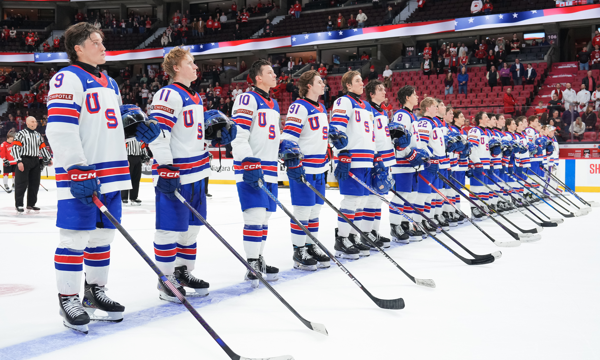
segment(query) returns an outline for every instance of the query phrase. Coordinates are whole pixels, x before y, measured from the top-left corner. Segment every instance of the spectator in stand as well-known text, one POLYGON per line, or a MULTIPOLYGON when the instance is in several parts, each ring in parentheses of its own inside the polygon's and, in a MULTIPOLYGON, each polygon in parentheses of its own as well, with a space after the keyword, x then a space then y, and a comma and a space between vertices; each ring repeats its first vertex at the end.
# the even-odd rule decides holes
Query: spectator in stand
POLYGON ((199 18, 197 25, 198 36, 200 37, 204 37, 205 33, 206 23, 202 18, 199 18))
POLYGON ((594 36, 592 40, 592 46, 594 47, 598 45, 599 47, 600 45, 600 31, 598 30, 596 30, 594 36))
POLYGON ((333 22, 332 18, 330 14, 328 17, 326 28, 327 28, 327 31, 329 31, 333 30, 334 24, 334 20, 333 22))
POLYGON ((577 111, 574 110, 574 109, 576 105, 572 104, 568 104, 570 105, 565 105, 565 110, 563 113, 561 118, 564 125, 564 129, 567 129, 575 120, 579 115, 577 111))
POLYGON ((356 18, 356 19, 358 22, 358 28, 364 28, 367 20, 367 18, 366 14, 363 13, 362 10, 359 10, 359 12, 356 18))
POLYGON ((593 112, 595 107, 591 104, 589 104, 586 109, 586 111, 581 113, 581 117, 583 122, 585 125, 585 131, 590 132, 595 131, 596 124, 597 120, 597 115, 593 112))
POLYGON ((494 53, 494 50, 490 49, 486 58, 486 68, 488 72, 492 66, 496 67, 498 65, 496 59, 496 57, 494 53))
POLYGON ((340 29, 345 28, 346 26, 346 21, 344 17, 343 18, 342 13, 340 13, 338 14, 337 23, 337 28, 340 29))
POLYGON ((195 37, 199 37, 198 26, 198 22, 197 18, 194 18, 192 24, 191 23, 191 28, 192 36, 195 37))
POLYGON ((585 111, 591 99, 591 94, 586 88, 585 84, 581 84, 581 88, 577 95, 576 99, 576 103, 579 107, 575 111, 581 112, 585 111))
POLYGON ((145 32, 149 32, 150 31, 152 26, 152 22, 150 18, 151 17, 146 17, 145 24, 145 32))
POLYGON ((525 71, 524 75, 526 82, 526 84, 533 85, 537 77, 537 73, 535 69, 532 67, 531 63, 529 63, 527 64, 527 68, 525 71))
POLYGON ((566 83, 566 88, 563 92, 563 98, 565 109, 570 108, 572 111, 575 107, 573 106, 577 99, 577 95, 574 89, 571 88, 571 83, 566 83))
POLYGON ((562 125, 561 119, 559 113, 560 113, 559 110, 550 110, 549 112, 551 116, 548 119, 548 124, 552 125, 556 127, 559 123, 562 125))
POLYGON ((515 59, 515 64, 512 65, 510 69, 511 72, 514 85, 522 85, 522 78, 524 75, 524 71, 522 63, 521 65, 519 58, 515 59))
POLYGON ((488 15, 492 12, 493 8, 493 5, 492 5, 490 0, 485 0, 484 4, 483 5, 483 10, 486 15, 488 15))
POLYGON ((426 45, 423 51, 423 57, 431 58, 432 56, 432 49, 430 45, 430 43, 426 43, 426 45))
POLYGON ((357 27, 358 23, 356 19, 354 19, 354 15, 352 13, 350 16, 350 19, 348 19, 347 24, 349 29, 353 29, 357 27))
POLYGON ((466 56, 468 55, 468 49, 465 43, 462 43, 462 45, 460 45, 458 49, 458 53, 459 57, 466 56))
POLYGON ((295 18, 300 18, 300 14, 302 10, 302 7, 299 1, 295 1, 297 2, 293 5, 294 13, 295 18))
POLYGON ((482 1, 480 0, 473 0, 471 4, 471 12, 472 14, 476 14, 482 11, 483 5, 482 1))
POLYGON ((243 93, 243 90, 240 89, 239 84, 238 85, 237 83, 235 88, 231 93, 231 98, 234 102, 237 98, 237 96, 243 93))
POLYGON ((558 99, 558 95, 557 94, 553 92, 551 96, 552 100, 550 100, 548 105, 547 108, 549 112, 549 113, 553 114, 555 111, 559 112, 563 110, 562 104, 561 100, 558 99))
POLYGON ((384 24, 392 24, 393 22, 394 16, 394 12, 392 6, 388 6, 384 16, 385 21, 384 24))
POLYGON ((449 59, 449 63, 450 71, 453 73, 457 73, 458 71, 459 60, 456 52, 452 52, 451 56, 449 59))
POLYGON ((435 69, 434 66, 435 66, 433 61, 430 59, 423 58, 422 62, 421 63, 421 69, 423 72, 423 74, 429 77, 433 73, 435 69))
POLYGON ((24 105, 26 105, 28 109, 32 108, 33 105, 35 100, 35 95, 33 91, 35 90, 31 89, 29 93, 25 95, 24 100, 24 105))
POLYGON ((219 20, 218 19, 213 22, 213 26, 212 31, 213 29, 213 34, 220 34, 221 32, 221 24, 219 20))
POLYGON ((310 55, 308 60, 307 63, 310 64, 315 64, 316 62, 314 58, 313 59, 313 55, 310 55))
POLYGON ((214 21, 212 18, 212 16, 209 16, 209 18, 206 23, 206 31, 208 35, 210 35, 214 34, 214 30, 213 29, 214 25, 214 21))
POLYGON ((426 0, 418 0, 418 8, 421 9, 424 7, 426 0))
POLYGON ((498 71, 497 72, 495 66, 491 65, 490 69, 486 74, 486 78, 491 89, 495 88, 494 87, 499 85, 500 77, 500 75, 498 71))
POLYGON ((227 19, 227 15, 224 14, 226 13, 221 13, 223 14, 219 17, 219 21, 222 23, 227 22, 228 18, 227 19))
POLYGON ((563 93, 561 89, 561 84, 559 83, 557 83, 554 90, 552 90, 551 94, 551 98, 553 95, 557 95, 557 100, 562 101, 563 99, 563 93))
POLYGON ((56 36, 53 40, 53 47, 55 51, 58 51, 60 47, 60 39, 57 37, 56 36))
POLYGON ((382 73, 384 80, 384 85, 386 89, 391 89, 392 85, 391 81, 392 79, 393 73, 391 69, 390 70, 389 65, 386 65, 383 74, 382 73))
POLYGON ((465 96, 468 92, 468 88, 469 76, 466 71, 466 68, 463 68, 458 76, 459 94, 463 94, 464 92, 465 96))
POLYGON ((273 25, 271 24, 269 19, 266 19, 266 23, 263 32, 263 36, 266 37, 272 37, 273 35, 273 25))
POLYGON ((133 29, 134 25, 132 18, 129 18, 125 25, 126 30, 128 34, 132 34, 133 33, 133 29))
POLYGON ((331 87, 328 85, 327 80, 323 79, 323 80, 325 87, 323 97, 323 101, 326 109, 329 108, 330 104, 330 101, 331 87))
POLYGON ((245 62, 245 61, 242 60, 240 64, 240 72, 242 73, 246 71, 247 70, 247 66, 245 62))
POLYGON ((445 62, 442 56, 438 54, 438 58, 436 62, 435 63, 436 75, 445 74, 444 72, 444 68, 445 62))
POLYGON ((18 108, 22 108, 23 106, 23 95, 19 92, 17 91, 13 97, 13 101, 16 107, 18 108))
POLYGON ((459 66, 462 71, 463 66, 465 68, 467 68, 468 64, 468 56, 464 55, 466 56, 459 57, 459 66))
POLYGON ((5 100, 7 100, 6 101, 8 105, 8 109, 12 109, 16 107, 14 100, 14 98, 12 94, 12 90, 9 90, 5 100))
POLYGON ((378 75, 380 75, 375 70, 375 66, 373 65, 370 66, 370 71, 367 77, 369 81, 378 79, 378 75))
MULTIPOLYGON (((545 114, 547 109, 543 104, 543 101, 539 100, 538 105, 534 110, 535 115, 537 116, 541 116, 541 114, 545 114)), ((544 122, 543 125, 547 124, 547 122, 544 122)), ((540 121, 541 123, 541 120, 540 121)))
POLYGON ((451 72, 449 72, 446 76, 445 80, 444 81, 445 91, 445 95, 453 94, 453 87, 454 81, 453 76, 451 72))
POLYGON ((599 111, 600 109, 600 85, 599 83, 596 87, 596 89, 592 94, 592 99, 591 99, 593 106, 594 104, 595 111, 599 111))
POLYGON ((576 55, 579 61, 579 70, 589 70, 589 62, 591 54, 588 50, 587 46, 582 48, 580 52, 576 55))
POLYGON ((590 70, 587 71, 587 75, 586 77, 582 79, 582 84, 584 84, 586 89, 596 89, 596 81, 593 76, 593 72, 590 70))
POLYGON ((510 42, 510 48, 511 54, 519 54, 521 50, 521 43, 519 39, 518 40, 516 32, 513 36, 512 40, 510 42))
POLYGON ((515 118, 517 111, 516 112, 517 103, 514 97, 511 92, 511 88, 507 88, 503 98, 504 108, 504 113, 510 115, 510 117, 515 118))
POLYGON ((169 39, 166 32, 167 31, 163 32, 161 39, 161 44, 164 48, 165 47, 169 44, 169 39))
POLYGON ((325 64, 321 63, 319 68, 318 69, 319 75, 321 78, 325 78, 327 75, 327 68, 323 65, 325 64))
POLYGON ((590 62, 592 70, 593 69, 600 69, 600 45, 595 45, 595 50, 591 52, 590 56, 591 58, 590 62))
POLYGON ((585 125, 582 121, 582 117, 577 117, 575 122, 571 123, 570 128, 569 126, 569 131, 571 134, 573 139, 579 140, 581 142, 583 139, 583 135, 585 131, 585 125))
POLYGON ((238 25, 237 23, 233 34, 234 38, 234 40, 241 40, 243 37, 242 31, 241 31, 239 23, 238 25))
POLYGON ((241 15, 242 26, 243 25, 245 26, 249 21, 250 15, 246 8, 244 9, 241 15))
POLYGON ((290 57, 287 64, 288 71, 291 72, 293 68, 296 64, 294 58, 292 57, 290 57))
POLYGON ((368 54, 364 51, 363 50, 363 54, 361 56, 360 60, 363 61, 368 61, 370 58, 368 54))

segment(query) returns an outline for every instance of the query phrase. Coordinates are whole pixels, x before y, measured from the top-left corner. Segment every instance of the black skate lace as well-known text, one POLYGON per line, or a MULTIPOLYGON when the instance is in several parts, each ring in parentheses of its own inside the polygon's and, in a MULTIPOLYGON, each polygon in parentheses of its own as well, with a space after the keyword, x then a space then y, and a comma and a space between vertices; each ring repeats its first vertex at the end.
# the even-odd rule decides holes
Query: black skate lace
POLYGON ((84 313, 83 307, 77 295, 73 296, 67 297, 62 297, 62 303, 64 310, 68 315, 69 317, 74 318, 84 313))
POLYGON ((102 302, 110 304, 116 304, 116 302, 109 298, 105 293, 106 289, 107 291, 108 289, 104 287, 97 286, 94 294, 96 298, 97 299, 102 302))

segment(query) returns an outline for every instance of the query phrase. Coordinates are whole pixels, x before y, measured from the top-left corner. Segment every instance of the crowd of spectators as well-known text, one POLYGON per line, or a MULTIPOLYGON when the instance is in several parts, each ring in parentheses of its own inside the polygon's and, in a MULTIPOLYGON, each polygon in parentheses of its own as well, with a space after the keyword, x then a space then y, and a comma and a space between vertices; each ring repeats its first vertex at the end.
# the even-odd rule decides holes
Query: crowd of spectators
POLYGON ((5 25, 0 33, 0 46, 9 45, 17 45, 30 52, 34 51, 35 48, 40 45, 41 41, 38 32, 30 31, 27 32, 23 31, 18 31, 13 27, 9 28, 5 25))

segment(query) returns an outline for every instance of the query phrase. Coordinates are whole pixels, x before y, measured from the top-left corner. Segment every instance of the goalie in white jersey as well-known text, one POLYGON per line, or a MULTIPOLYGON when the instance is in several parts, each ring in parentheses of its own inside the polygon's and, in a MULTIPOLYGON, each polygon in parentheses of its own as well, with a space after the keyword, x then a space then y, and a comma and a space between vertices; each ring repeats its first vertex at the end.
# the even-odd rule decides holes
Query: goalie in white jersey
MULTIPOLYGON (((312 70, 304 73, 298 80, 298 85, 300 98, 290 105, 282 135, 282 144, 280 150, 280 157, 288 163, 287 170, 290 186, 291 199, 295 217, 316 237, 318 236, 320 211, 324 201, 306 185, 302 181, 302 176, 324 196, 326 187, 326 172, 330 163, 327 155, 328 145, 328 130, 329 124, 325 106, 318 102, 320 96, 324 94, 325 85, 317 71, 312 70), (295 160, 294 147, 302 154, 302 161, 295 160), (293 158, 285 160, 288 153, 293 158)), ((326 268, 330 266, 330 259, 302 230, 292 219, 290 223, 292 241, 294 248, 294 267, 303 270, 315 270, 319 267, 326 268)))
MULTIPOLYGON (((280 113, 279 106, 276 100, 270 98, 269 93, 270 89, 277 85, 277 77, 272 68, 270 62, 261 59, 254 62, 251 67, 249 76, 255 85, 253 90, 242 94, 237 97, 232 110, 232 118, 238 126, 237 138, 232 142, 234 161, 234 173, 244 219, 243 241, 248 263, 257 271, 261 272, 268 281, 277 280, 279 270, 275 267, 267 265, 262 256, 268 233, 268 221, 272 213, 276 211, 277 204, 259 187, 261 181, 273 195, 277 197, 278 189, 277 179, 278 157, 280 142, 280 113)), ((248 270, 245 277, 246 280, 258 280, 248 270)))
MULTIPOLYGON (((151 116, 159 121, 162 133, 150 146, 154 156, 153 174, 156 180, 156 231, 154 239, 155 259, 158 267, 177 288, 186 296, 183 286, 194 290, 186 292, 188 296, 204 296, 208 294, 209 284, 191 274, 195 267, 197 246, 196 239, 202 224, 173 194, 176 190, 206 219, 206 208, 205 179, 210 175, 210 158, 205 143, 214 126, 223 125, 219 138, 213 140, 212 145, 229 143, 236 135, 236 127, 227 126, 228 120, 224 115, 217 111, 204 112, 202 101, 198 93, 190 88, 191 82, 195 81, 197 67, 189 51, 175 46, 165 57, 162 66, 173 82, 159 90, 153 98, 151 116), (222 119, 215 124, 209 121, 209 127, 205 126, 205 120, 209 120, 209 113, 214 113, 222 119)), ((165 301, 180 302, 171 291, 158 280, 159 297, 165 301)))
MULTIPOLYGON (((88 23, 80 23, 69 28, 65 34, 66 49, 71 65, 62 69, 51 79, 48 97, 48 118, 47 135, 55 155, 58 204, 57 218, 60 240, 54 259, 61 312, 66 326, 87 334, 90 317, 97 320, 122 321, 124 307, 106 296, 104 287, 107 283, 110 258, 110 246, 115 234, 115 227, 92 203, 92 196, 96 194, 107 209, 120 221, 121 215, 121 204, 120 191, 131 188, 124 130, 120 108, 122 104, 117 82, 99 71, 98 65, 105 63, 105 51, 102 32, 88 23), (82 273, 85 263, 85 293, 82 304, 79 299, 82 273), (94 316, 96 308, 104 311, 109 315, 101 318, 94 316)), ((149 143, 157 137, 160 130, 156 124, 143 123, 137 125, 136 139, 149 143)))

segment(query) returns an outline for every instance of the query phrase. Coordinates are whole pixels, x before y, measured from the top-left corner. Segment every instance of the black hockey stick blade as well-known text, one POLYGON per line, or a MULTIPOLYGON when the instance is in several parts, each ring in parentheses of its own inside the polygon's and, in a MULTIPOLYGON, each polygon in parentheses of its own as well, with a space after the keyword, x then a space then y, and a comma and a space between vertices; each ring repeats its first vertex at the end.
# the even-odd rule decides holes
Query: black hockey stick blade
POLYGON ((554 222, 543 221, 541 224, 542 227, 557 227, 558 225, 558 223, 554 222))
POLYGON ((194 208, 189 203, 178 191, 175 191, 175 195, 180 202, 187 207, 194 216, 204 224, 209 231, 213 233, 230 252, 261 282, 265 285, 270 292, 294 315, 307 327, 310 329, 328 336, 328 333, 324 325, 319 323, 314 323, 307 320, 298 313, 259 273, 252 268, 248 263, 214 228, 211 224, 207 222, 205 218, 194 208))
POLYGON ((402 298, 392 299, 381 299, 376 297, 371 294, 368 290, 364 289, 367 294, 375 304, 379 307, 383 309, 388 309, 395 310, 404 309, 405 305, 404 301, 402 298))
POLYGON ((485 256, 480 258, 468 259, 469 265, 483 265, 493 263, 495 260, 497 258, 492 255, 488 255, 490 256, 485 256))

